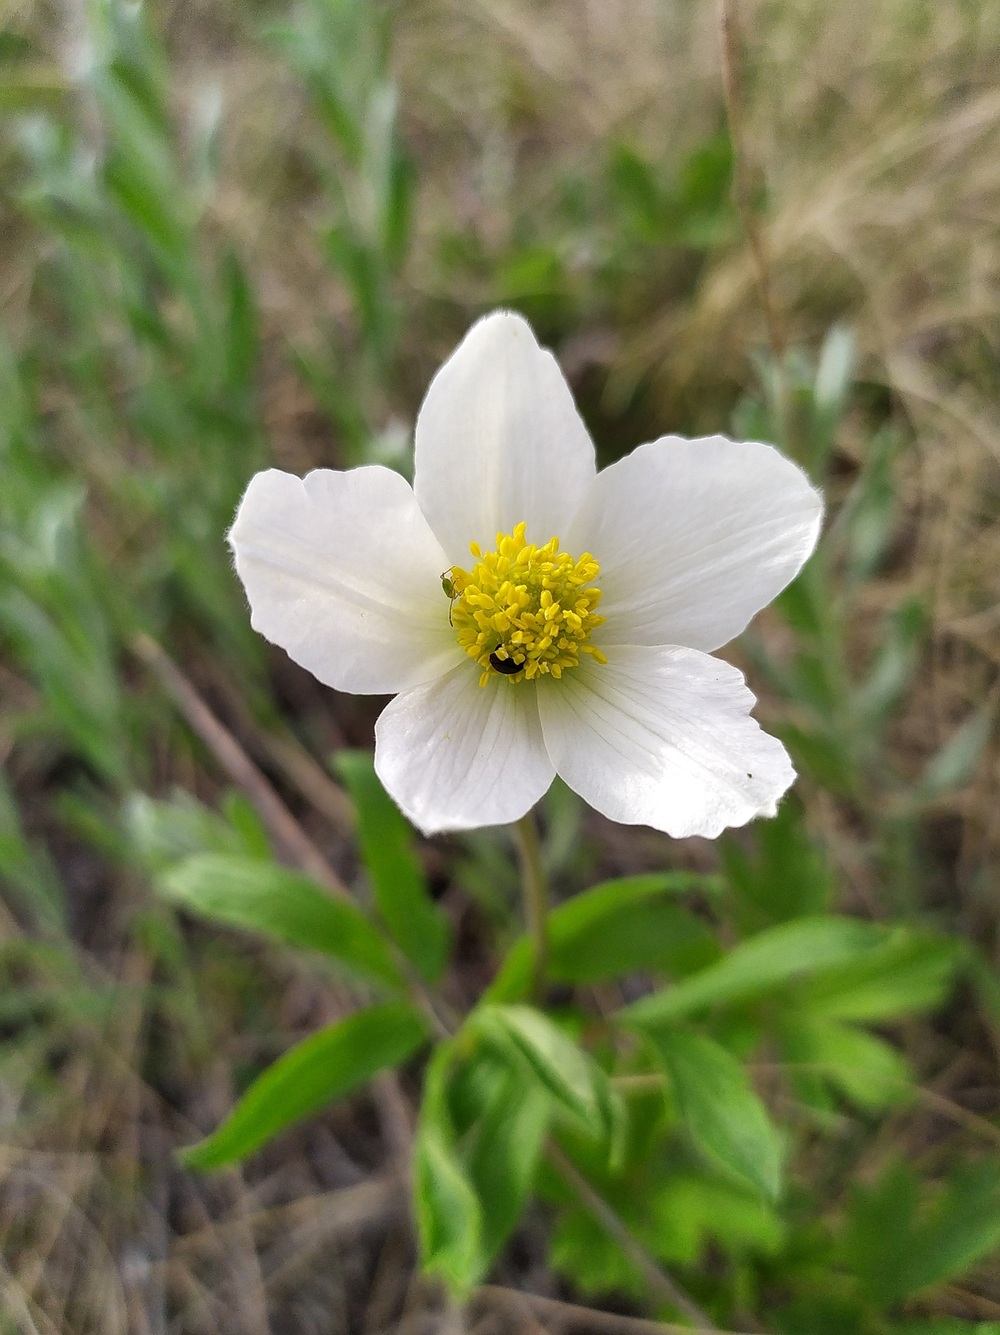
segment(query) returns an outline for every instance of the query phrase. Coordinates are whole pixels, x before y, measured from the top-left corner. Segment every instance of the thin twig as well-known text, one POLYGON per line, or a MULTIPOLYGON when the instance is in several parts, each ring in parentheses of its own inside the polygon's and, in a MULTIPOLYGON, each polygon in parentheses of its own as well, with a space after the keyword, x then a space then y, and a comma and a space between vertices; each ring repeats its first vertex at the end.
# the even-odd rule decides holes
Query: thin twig
POLYGON ((295 863, 335 895, 349 898, 348 890, 320 851, 288 810, 270 783, 231 734, 219 721, 204 702, 192 684, 159 645, 147 635, 140 633, 131 638, 131 647, 171 697, 192 728, 213 753, 233 781, 245 792, 273 837, 295 863))
MULTIPOLYGON (((132 641, 133 650, 151 670, 178 706, 191 726, 215 755, 219 762, 250 799, 271 833, 293 862, 336 896, 351 899, 350 893, 324 856, 287 809, 267 779, 205 704, 193 686, 160 646, 148 636, 137 634, 132 641)), ((394 955, 408 981, 411 998, 423 1008, 439 1036, 446 1036, 455 1026, 442 1002, 431 994, 400 950, 394 948, 394 955)))
POLYGON ((723 90, 733 152, 733 193, 750 249, 771 349, 780 372, 787 344, 787 339, 773 299, 768 255, 754 209, 752 173, 745 139, 744 94, 741 71, 741 50, 735 0, 718 0, 719 27, 723 90))
MULTIPOLYGON (((218 670, 212 677, 213 688, 223 696, 227 709, 238 722, 245 748, 254 759, 271 764, 342 836, 352 833, 356 825, 356 813, 350 798, 292 732, 286 729, 277 731, 260 726, 248 711, 243 697, 228 675, 218 670)), ((331 748, 335 750, 346 744, 331 720, 327 724, 339 738, 331 748)))
POLYGON ((599 1194, 558 1146, 550 1141, 546 1149, 547 1156, 587 1209, 601 1225, 615 1240, 628 1257, 642 1272, 651 1292, 657 1300, 673 1307, 691 1320, 697 1331, 718 1333, 718 1329, 708 1316, 670 1276, 649 1253, 616 1212, 599 1194))
POLYGON ((355 830, 356 818, 354 807, 346 792, 334 782, 319 763, 294 737, 282 735, 256 728, 252 738, 252 749, 259 749, 338 832, 345 835, 355 830))
MULTIPOLYGON (((915 1084, 901 1075, 896 1082, 901 1093, 911 1093, 917 1099, 957 1124, 989 1141, 995 1146, 1000 1147, 1000 1129, 988 1120, 925 1085, 915 1084)), ((826 1062, 753 1062, 748 1068, 755 1071, 795 1071, 827 1074, 836 1069, 835 1064, 826 1062)), ((645 1080, 649 1077, 640 1076, 612 1079, 616 1087, 622 1087, 622 1081, 645 1080)), ((653 1076, 654 1080, 661 1080, 660 1076, 653 1076)))
POLYGON ((913 1087, 915 1093, 922 1102, 958 1124, 992 1142, 994 1146, 1000 1146, 1000 1129, 986 1119, 948 1098, 925 1086, 918 1085, 913 1087))
MULTIPOLYGON (((594 1309, 564 1301, 498 1285, 484 1285, 478 1289, 472 1301, 477 1304, 481 1299, 508 1306, 528 1307, 540 1315, 557 1321, 585 1327, 609 1335, 692 1335, 692 1328, 688 1325, 657 1321, 594 1309)), ((746 1332, 718 1331, 716 1335, 747 1335, 746 1332)))

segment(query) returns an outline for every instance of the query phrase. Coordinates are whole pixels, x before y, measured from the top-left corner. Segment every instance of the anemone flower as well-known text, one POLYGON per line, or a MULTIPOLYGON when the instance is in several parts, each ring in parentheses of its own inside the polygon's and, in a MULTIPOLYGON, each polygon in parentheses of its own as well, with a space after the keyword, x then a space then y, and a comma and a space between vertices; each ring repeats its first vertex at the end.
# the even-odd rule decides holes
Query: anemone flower
POLYGON ((394 695, 376 724, 375 770, 409 820, 427 834, 517 821, 542 797, 557 774, 590 805, 617 822, 649 825, 676 836, 708 836, 774 811, 795 775, 784 746, 750 716, 755 700, 738 669, 709 655, 732 639, 794 577, 815 546, 823 501, 799 468, 768 444, 664 436, 597 473, 594 448, 556 361, 517 314, 498 311, 477 323, 433 379, 416 421, 414 484, 381 465, 311 472, 304 479, 273 469, 251 480, 229 536, 255 628, 328 686, 350 693, 394 695))

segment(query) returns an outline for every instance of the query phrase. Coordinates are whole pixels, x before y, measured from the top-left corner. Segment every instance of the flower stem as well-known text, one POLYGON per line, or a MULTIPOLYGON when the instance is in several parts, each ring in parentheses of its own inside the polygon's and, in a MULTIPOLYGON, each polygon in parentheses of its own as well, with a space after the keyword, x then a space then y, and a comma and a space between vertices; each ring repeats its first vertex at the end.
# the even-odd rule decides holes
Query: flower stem
POLYGON ((547 921, 548 889, 538 830, 533 811, 529 812, 512 826, 518 851, 524 896, 526 926, 533 945, 532 994, 537 1001, 543 996, 545 974, 548 962, 549 950, 547 921))

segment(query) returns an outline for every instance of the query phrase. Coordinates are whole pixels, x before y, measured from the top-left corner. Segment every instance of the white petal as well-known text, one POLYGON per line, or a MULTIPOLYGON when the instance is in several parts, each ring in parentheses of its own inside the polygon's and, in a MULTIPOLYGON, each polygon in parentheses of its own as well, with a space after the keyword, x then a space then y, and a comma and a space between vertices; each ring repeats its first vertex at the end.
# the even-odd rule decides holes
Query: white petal
POLYGON ((561 778, 591 805, 618 823, 651 825, 675 837, 716 837, 724 828, 743 825, 755 816, 775 814, 778 800, 794 780, 794 770, 781 742, 762 731, 749 712, 755 701, 740 672, 727 663, 686 648, 609 647, 607 665, 586 663, 555 681, 539 683, 538 698, 545 744, 561 778))
POLYGON ((439 578, 448 561, 419 509, 407 481, 384 467, 371 466, 344 472, 317 470, 302 479, 275 469, 252 478, 228 537, 251 607, 251 625, 327 685, 355 693, 391 693, 436 677, 453 666, 461 652, 448 625, 448 604, 439 578))
POLYGON ((597 642, 687 646, 710 651, 728 642, 793 579, 815 546, 822 518, 822 499, 799 468, 770 445, 732 441, 720 436, 690 440, 669 436, 639 448, 598 475, 568 535, 567 549, 576 554, 588 549, 600 563, 601 612, 607 619, 597 642))
POLYGON ((479 668, 469 660, 443 678, 401 694, 386 707, 376 725, 375 767, 381 782, 406 815, 425 834, 509 823, 520 818, 544 795, 555 775, 542 739, 534 689, 528 684, 496 679, 479 688, 479 668))
POLYGON ((527 322, 511 312, 496 312, 477 323, 433 379, 416 422, 414 488, 421 507, 453 563, 467 566, 472 540, 492 551, 498 531, 508 532, 523 519, 528 540, 541 544, 556 536, 563 537, 595 474, 594 448, 554 356, 539 347, 527 322))

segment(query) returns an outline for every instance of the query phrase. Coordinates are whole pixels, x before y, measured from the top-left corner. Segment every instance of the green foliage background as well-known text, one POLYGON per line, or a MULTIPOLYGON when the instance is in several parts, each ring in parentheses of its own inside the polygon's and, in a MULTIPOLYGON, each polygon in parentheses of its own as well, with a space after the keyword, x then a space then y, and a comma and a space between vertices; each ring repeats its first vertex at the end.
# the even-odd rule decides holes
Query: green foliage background
POLYGON ((0 974, 3 1146, 0 1156, 0 1329, 21 1332, 386 1330, 413 1316, 454 1320, 435 1283, 413 1278, 418 1260, 471 1301, 519 1330, 526 1319, 511 1291, 685 1322, 692 1316, 649 1276, 629 1238, 721 1329, 793 1335, 943 1335, 1000 1332, 1000 980, 996 974, 998 485, 1000 9, 957 1, 741 5, 741 116, 735 143, 722 100, 714 3, 309 0, 263 6, 6 4, 0 44, 0 278, 0 974), (420 844, 376 785, 366 756, 378 703, 332 696, 253 635, 222 539, 247 479, 270 461, 295 471, 378 460, 407 472, 411 420, 430 375, 475 316, 499 304, 518 307, 560 354, 605 463, 657 434, 720 431, 778 442, 826 489, 831 512, 822 551, 732 653, 761 694, 760 717, 791 749, 802 778, 777 818, 710 845, 609 826, 558 785, 543 804, 543 855, 555 889, 548 1015, 532 1007, 512 847, 498 830, 420 844), (767 255, 779 344, 763 319, 755 267, 732 195, 735 148, 767 255), (411 1234, 401 1165, 413 1149, 418 1243, 411 1234))

